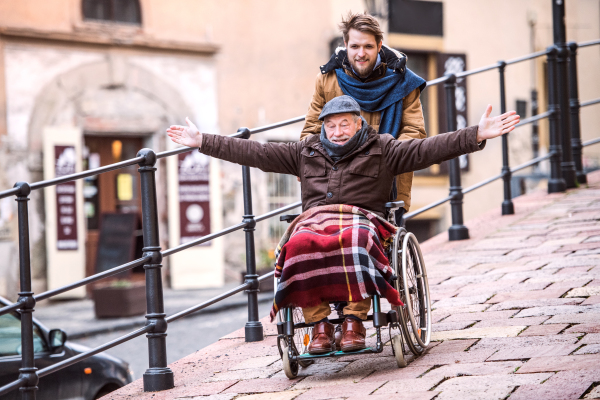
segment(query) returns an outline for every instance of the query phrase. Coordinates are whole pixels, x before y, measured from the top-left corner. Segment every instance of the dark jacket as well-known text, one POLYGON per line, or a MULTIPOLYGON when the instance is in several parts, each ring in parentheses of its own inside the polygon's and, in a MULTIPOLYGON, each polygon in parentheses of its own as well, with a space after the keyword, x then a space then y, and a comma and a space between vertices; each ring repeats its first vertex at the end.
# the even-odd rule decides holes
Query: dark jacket
POLYGON ((477 144, 477 125, 453 132, 438 135, 429 138, 398 141, 388 134, 380 135, 370 126, 368 136, 364 144, 350 154, 336 162, 332 161, 323 147, 318 135, 311 135, 304 141, 289 143, 270 143, 262 144, 252 140, 230 138, 217 135, 203 134, 200 152, 207 155, 243 165, 254 166, 266 172, 291 174, 301 178, 301 193, 303 210, 318 206, 330 204, 348 204, 364 208, 383 215, 385 204, 388 200, 394 177, 399 174, 424 168, 458 156, 482 149, 486 143, 477 144))

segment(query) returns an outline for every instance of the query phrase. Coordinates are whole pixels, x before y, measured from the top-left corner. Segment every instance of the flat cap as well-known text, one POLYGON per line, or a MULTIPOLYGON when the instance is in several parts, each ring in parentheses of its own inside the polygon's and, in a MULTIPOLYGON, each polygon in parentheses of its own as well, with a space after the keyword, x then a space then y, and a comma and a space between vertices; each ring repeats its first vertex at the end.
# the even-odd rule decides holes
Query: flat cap
POLYGON ((360 115, 361 110, 359 104, 351 97, 347 95, 343 95, 335 98, 331 100, 325 104, 319 117, 319 120, 324 120, 325 117, 329 115, 343 113, 352 113, 360 115))

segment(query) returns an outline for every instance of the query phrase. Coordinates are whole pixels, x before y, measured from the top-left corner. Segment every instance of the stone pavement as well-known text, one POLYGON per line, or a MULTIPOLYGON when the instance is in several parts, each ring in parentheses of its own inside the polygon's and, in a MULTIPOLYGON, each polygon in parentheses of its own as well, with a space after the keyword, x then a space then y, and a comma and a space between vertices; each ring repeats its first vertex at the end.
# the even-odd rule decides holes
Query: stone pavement
POLYGON ((561 399, 600 398, 600 333, 600 171, 589 175, 589 187, 572 190, 564 194, 548 195, 542 191, 515 198, 516 215, 501 217, 498 209, 467 223, 472 239, 449 243, 445 232, 422 244, 428 271, 434 311, 433 342, 425 355, 411 360, 407 368, 398 369, 388 342, 382 354, 321 360, 300 372, 298 378, 289 381, 284 375, 276 344, 276 328, 265 319, 266 340, 244 344, 243 329, 224 337, 216 343, 172 364, 176 387, 165 392, 143 393, 141 379, 103 398, 125 400, 152 399, 240 400, 369 399, 374 400, 405 399, 417 400, 482 399, 561 399))

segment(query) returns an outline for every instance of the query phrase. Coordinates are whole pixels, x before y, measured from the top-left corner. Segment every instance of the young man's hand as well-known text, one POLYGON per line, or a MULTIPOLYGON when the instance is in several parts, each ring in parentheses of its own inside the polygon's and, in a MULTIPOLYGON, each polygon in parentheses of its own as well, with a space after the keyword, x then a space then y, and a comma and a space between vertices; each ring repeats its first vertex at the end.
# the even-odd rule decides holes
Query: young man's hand
POLYGON ((188 126, 173 125, 167 129, 167 133, 173 142, 186 146, 191 147, 196 147, 200 148, 202 143, 202 135, 199 131, 197 127, 186 116, 186 122, 188 126))
POLYGON ((520 116, 516 115, 516 111, 511 111, 495 117, 490 117, 492 106, 488 104, 487 108, 480 121, 477 136, 477 142, 479 143, 487 139, 491 139, 510 132, 514 129, 516 124, 518 124, 520 120, 520 116))

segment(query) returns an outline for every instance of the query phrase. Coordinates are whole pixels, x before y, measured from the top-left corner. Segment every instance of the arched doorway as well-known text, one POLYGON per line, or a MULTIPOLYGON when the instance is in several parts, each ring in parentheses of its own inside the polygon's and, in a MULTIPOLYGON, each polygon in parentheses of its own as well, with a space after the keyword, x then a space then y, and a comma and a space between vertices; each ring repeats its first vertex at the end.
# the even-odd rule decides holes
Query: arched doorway
MULTIPOLYGON (((125 56, 108 55, 103 61, 83 65, 58 76, 41 91, 36 101, 28 131, 30 152, 42 152, 44 139, 43 135, 46 127, 64 127, 78 133, 82 147, 83 169, 89 169, 134 157, 140 148, 149 147, 159 152, 166 149, 165 127, 180 122, 193 113, 178 91, 144 68, 129 62, 125 56)), ((101 224, 105 215, 118 213, 139 216, 141 204, 137 168, 133 166, 126 169, 111 172, 85 180, 83 192, 85 201, 81 210, 76 211, 85 215, 85 275, 96 273, 96 248, 101 224)), ((166 170, 159 167, 157 175, 157 194, 159 201, 159 225, 164 234, 167 230, 167 207, 166 170)), ((131 229, 132 240, 141 239, 138 229, 131 229)), ((167 247, 167 235, 161 234, 162 248, 167 247)), ((46 240, 46 252, 53 251, 54 245, 46 240)), ((48 256, 47 270, 54 268, 48 256)), ((141 251, 141 241, 138 240, 137 253, 141 251)), ((44 204, 40 204, 38 209, 44 209, 44 204)))

